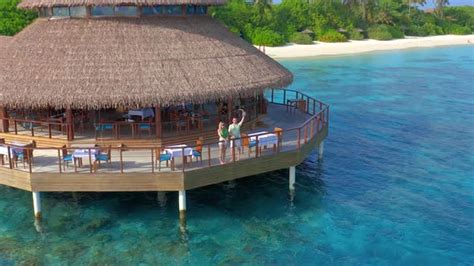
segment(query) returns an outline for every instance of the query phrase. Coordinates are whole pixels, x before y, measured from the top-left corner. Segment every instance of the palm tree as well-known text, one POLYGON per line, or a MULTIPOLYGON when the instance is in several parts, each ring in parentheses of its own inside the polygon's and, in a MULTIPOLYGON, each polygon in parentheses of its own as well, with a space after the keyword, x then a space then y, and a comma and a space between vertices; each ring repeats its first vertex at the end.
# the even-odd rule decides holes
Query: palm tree
POLYGON ((435 12, 439 17, 443 17, 444 15, 444 7, 448 5, 449 4, 449 0, 434 0, 435 8, 435 12))
POLYGON ((407 0, 408 3, 409 13, 408 15, 410 16, 411 14, 411 9, 412 5, 420 5, 422 6, 426 4, 426 0, 407 0))
POLYGON ((371 18, 371 12, 376 4, 377 0, 342 0, 343 5, 347 5, 350 7, 359 7, 362 13, 362 17, 365 21, 369 21, 371 18))
POLYGON ((271 2, 268 0, 256 0, 254 4, 257 9, 258 15, 259 24, 261 24, 265 16, 266 9, 267 10, 271 10, 272 6, 271 7, 271 2))

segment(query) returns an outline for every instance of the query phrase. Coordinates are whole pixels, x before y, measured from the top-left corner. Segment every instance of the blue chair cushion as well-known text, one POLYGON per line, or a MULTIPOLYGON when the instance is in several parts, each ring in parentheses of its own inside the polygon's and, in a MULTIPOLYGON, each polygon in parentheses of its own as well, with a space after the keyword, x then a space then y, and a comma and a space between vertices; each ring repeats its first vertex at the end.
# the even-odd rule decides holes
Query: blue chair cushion
POLYGON ((16 156, 18 158, 22 159, 24 157, 24 153, 23 150, 17 149, 13 149, 13 153, 15 157, 16 156))
POLYGON ((255 141, 251 141, 250 140, 249 145, 250 148, 255 147, 257 146, 257 142, 255 141))
POLYGON ((100 154, 96 156, 96 160, 104 161, 108 161, 109 159, 108 155, 106 154, 100 154))
POLYGON ((63 161, 68 161, 68 162, 73 160, 73 158, 72 154, 67 154, 69 155, 65 155, 63 159, 63 161))
POLYGON ((97 125, 96 127, 96 131, 112 130, 113 130, 113 125, 111 124, 103 124, 101 125, 97 125))
POLYGON ((171 160, 171 155, 169 154, 160 154, 160 161, 166 161, 171 160))
POLYGON ((139 127, 139 129, 151 129, 151 125, 149 124, 140 124, 139 127))
POLYGON ((193 157, 201 157, 201 153, 195 150, 193 150, 193 157))

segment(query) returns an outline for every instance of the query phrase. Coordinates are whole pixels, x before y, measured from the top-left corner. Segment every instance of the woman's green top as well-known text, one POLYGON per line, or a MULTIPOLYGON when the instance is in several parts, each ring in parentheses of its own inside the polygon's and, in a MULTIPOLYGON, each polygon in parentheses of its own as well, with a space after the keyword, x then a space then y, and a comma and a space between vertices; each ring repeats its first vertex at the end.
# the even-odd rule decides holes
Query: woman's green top
POLYGON ((225 138, 223 139, 227 139, 229 135, 229 133, 227 129, 227 128, 224 127, 221 131, 220 133, 220 137, 225 138))

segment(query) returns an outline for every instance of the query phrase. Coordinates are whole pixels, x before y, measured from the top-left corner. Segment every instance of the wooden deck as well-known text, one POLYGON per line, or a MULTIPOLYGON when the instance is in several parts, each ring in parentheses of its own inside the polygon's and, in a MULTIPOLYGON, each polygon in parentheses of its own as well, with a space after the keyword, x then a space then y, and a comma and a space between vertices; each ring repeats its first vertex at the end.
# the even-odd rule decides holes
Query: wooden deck
MULTIPOLYGON (((275 103, 269 105, 268 114, 257 124, 248 125, 243 131, 247 133, 264 131, 273 132, 276 126, 284 129, 277 146, 273 147, 258 146, 253 148, 251 153, 247 147, 239 160, 236 149, 227 148, 227 163, 223 165, 219 164, 218 155, 219 149, 216 141, 211 135, 203 145, 202 160, 185 161, 183 157, 175 159, 175 168, 166 167, 164 161, 160 170, 155 160, 157 150, 161 150, 161 143, 154 142, 149 140, 140 142, 135 146, 129 145, 125 148, 113 147, 111 164, 104 163, 96 170, 92 167, 93 163, 92 158, 83 158, 83 166, 71 165, 64 167, 60 156, 61 151, 56 145, 42 146, 33 150, 33 161, 24 165, 20 162, 18 166, 12 167, 7 157, 3 166, 0 165, 0 184, 35 192, 108 192, 131 191, 181 191, 205 186, 285 168, 300 164, 316 146, 320 144, 328 135, 328 124, 329 107, 318 102, 318 109, 314 100, 311 108, 287 108, 286 92, 280 100, 281 104, 275 103)), ((85 148, 92 148, 93 144, 88 145, 82 143, 73 145, 70 149, 85 148)), ((295 98, 305 97, 309 107, 311 98, 298 93, 295 98)), ((272 94, 272 103, 276 96, 272 94)), ((191 148, 194 143, 187 143, 191 148)), ((11 140, 7 136, 7 144, 11 140)), ((14 147, 7 145, 9 149, 14 147)))

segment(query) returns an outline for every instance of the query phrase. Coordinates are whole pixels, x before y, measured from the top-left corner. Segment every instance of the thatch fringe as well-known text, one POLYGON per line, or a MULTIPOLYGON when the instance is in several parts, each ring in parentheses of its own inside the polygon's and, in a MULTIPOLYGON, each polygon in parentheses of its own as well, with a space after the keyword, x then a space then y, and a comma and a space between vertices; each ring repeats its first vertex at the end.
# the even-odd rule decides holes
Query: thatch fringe
POLYGON ((185 102, 202 103, 234 96, 248 96, 255 95, 256 91, 271 87, 277 88, 284 87, 292 82, 292 74, 279 64, 245 41, 234 35, 219 23, 208 17, 155 17, 147 18, 75 19, 53 20, 39 19, 11 40, 4 53, 0 53, 0 105, 11 107, 32 108, 46 107, 95 109, 113 107, 138 107, 159 105, 178 104, 185 102))
POLYGON ((203 5, 220 5, 225 4, 228 0, 23 0, 18 6, 21 8, 29 9, 45 7, 49 8, 55 6, 66 6, 70 7, 75 6, 99 6, 122 5, 145 6, 166 5, 182 5, 186 4, 203 5))

